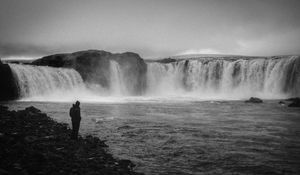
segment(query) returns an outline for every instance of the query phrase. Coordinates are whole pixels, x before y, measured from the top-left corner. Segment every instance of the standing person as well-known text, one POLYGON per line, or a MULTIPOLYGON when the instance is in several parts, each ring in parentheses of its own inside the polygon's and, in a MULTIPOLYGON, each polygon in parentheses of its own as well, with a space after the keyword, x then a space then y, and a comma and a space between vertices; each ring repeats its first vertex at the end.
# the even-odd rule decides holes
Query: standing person
POLYGON ((77 140, 78 136, 78 133, 80 125, 81 118, 80 109, 80 102, 78 101, 76 101, 75 105, 74 103, 70 110, 70 115, 72 122, 72 133, 71 138, 77 140))

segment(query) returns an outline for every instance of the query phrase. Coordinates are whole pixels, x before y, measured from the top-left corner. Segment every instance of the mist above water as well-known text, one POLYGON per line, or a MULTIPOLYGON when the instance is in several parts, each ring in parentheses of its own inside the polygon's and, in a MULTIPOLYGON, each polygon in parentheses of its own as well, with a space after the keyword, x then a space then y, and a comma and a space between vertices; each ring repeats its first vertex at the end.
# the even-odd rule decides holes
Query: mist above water
POLYGON ((231 60, 219 59, 179 60, 175 62, 167 63, 151 62, 147 63, 147 69, 146 80, 147 84, 143 95, 137 96, 129 92, 130 84, 124 74, 122 67, 115 61, 110 62, 109 75, 110 87, 103 87, 99 84, 86 84, 83 80, 78 72, 73 69, 61 68, 54 68, 42 66, 20 65, 10 64, 19 88, 19 92, 22 100, 29 101, 60 101, 64 102, 78 100, 89 102, 124 102, 155 101, 218 100, 239 100, 248 98, 254 96, 266 99, 273 99, 286 98, 292 96, 296 96, 300 94, 300 80, 299 73, 300 62, 298 56, 294 56, 278 59, 245 59, 231 60))

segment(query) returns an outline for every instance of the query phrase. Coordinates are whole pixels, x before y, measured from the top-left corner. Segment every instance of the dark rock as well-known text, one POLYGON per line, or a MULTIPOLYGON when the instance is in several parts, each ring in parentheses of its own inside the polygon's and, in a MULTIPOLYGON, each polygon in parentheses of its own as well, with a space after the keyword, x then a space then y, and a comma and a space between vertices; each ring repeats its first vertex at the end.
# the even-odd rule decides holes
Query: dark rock
POLYGON ((263 100, 260 99, 256 97, 251 97, 250 99, 245 101, 247 103, 263 103, 263 100))
POLYGON ((300 97, 295 97, 291 98, 285 99, 285 101, 292 101, 292 102, 296 101, 300 101, 300 97))
POLYGON ((170 63, 175 62, 178 60, 171 58, 167 58, 163 59, 157 60, 154 62, 165 63, 170 63))
POLYGON ((48 136, 43 137, 43 139, 54 139, 56 137, 52 135, 48 136))
POLYGON ((5 106, 0 105, 0 111, 7 111, 9 109, 7 108, 9 107, 5 106))
POLYGON ((32 106, 25 108, 25 112, 26 111, 34 113, 40 113, 42 112, 38 109, 32 106))
POLYGON ((18 91, 17 85, 13 76, 13 74, 8 64, 3 64, 0 59, 0 101, 14 100, 15 99, 19 96, 18 91))
POLYGON ((185 88, 187 91, 191 91, 192 87, 188 85, 190 84, 188 82, 189 73, 189 69, 188 71, 189 65, 189 60, 185 60, 184 64, 183 75, 183 84, 185 88))
POLYGON ((2 175, 6 175, 11 174, 9 172, 3 169, 0 169, 0 174, 2 175))
POLYGON ((114 60, 119 63, 120 66, 122 70, 123 76, 126 77, 125 86, 130 95, 139 95, 143 94, 146 88, 146 78, 147 66, 143 59, 137 54, 135 53, 130 52, 126 52, 126 53, 117 54, 113 54, 111 57, 112 60, 114 60))
POLYGON ((129 52, 118 54, 113 54, 109 52, 98 50, 89 50, 85 51, 81 51, 68 54, 59 54, 47 56, 37 60, 32 63, 34 65, 60 67, 73 68, 79 72, 83 79, 86 83, 91 85, 98 84, 105 88, 110 87, 110 74, 111 60, 115 61, 119 64, 122 69, 123 73, 127 80, 126 83, 126 87, 130 95, 138 95, 143 93, 146 87, 146 74, 147 68, 146 64, 142 58, 138 54, 129 52))
POLYGON ((107 146, 104 142, 98 138, 93 136, 79 137, 78 141, 70 140, 69 136, 70 128, 68 128, 66 124, 58 123, 56 122, 46 115, 40 112, 40 110, 33 107, 30 107, 16 112, 8 111, 4 114, 9 117, 2 117, 3 113, 0 113, 1 118, 0 123, 0 174, 79 174, 103 174, 107 175, 114 174, 134 175, 141 174, 133 171, 134 164, 129 160, 117 160, 103 147, 107 146))
POLYGON ((131 169, 136 166, 129 160, 123 159, 124 160, 119 160, 118 163, 122 168, 126 168, 127 170, 127 168, 131 169))
POLYGON ((27 142, 34 142, 39 139, 35 136, 27 136, 23 139, 27 142))
POLYGON ((109 147, 105 144, 105 141, 103 141, 96 137, 94 137, 90 135, 86 136, 85 139, 86 143, 87 143, 92 146, 109 147))
POLYGON ((56 54, 54 55, 46 56, 40 59, 33 61, 33 63, 31 64, 38 65, 45 65, 53 67, 64 67, 71 64, 71 60, 66 58, 69 54, 56 54))
POLYGON ((300 89, 300 70, 299 72, 300 64, 300 57, 298 57, 298 58, 288 62, 287 63, 285 66, 286 73, 285 76, 285 81, 283 84, 283 92, 288 93, 293 96, 299 96, 300 94, 299 87, 300 89))
POLYGON ((285 104, 285 102, 284 101, 280 101, 277 103, 284 106, 285 104))
POLYGON ((298 102, 294 102, 290 104, 289 103, 288 107, 300 107, 300 103, 299 102, 297 103, 298 102))
POLYGON ((287 106, 290 107, 300 107, 300 98, 298 97, 294 98, 290 98, 285 101, 291 101, 291 103, 287 106))

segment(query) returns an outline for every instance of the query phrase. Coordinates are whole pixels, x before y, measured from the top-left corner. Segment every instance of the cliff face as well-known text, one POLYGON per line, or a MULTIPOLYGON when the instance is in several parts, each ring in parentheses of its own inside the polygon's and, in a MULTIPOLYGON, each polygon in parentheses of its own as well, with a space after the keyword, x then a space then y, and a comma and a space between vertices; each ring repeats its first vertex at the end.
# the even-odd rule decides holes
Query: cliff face
POLYGON ((106 88, 110 86, 110 79, 111 75, 110 67, 111 61, 115 61, 119 64, 122 69, 123 75, 126 79, 125 84, 126 82, 127 89, 130 95, 137 95, 141 94, 144 90, 146 86, 146 76, 147 66, 143 59, 137 54, 128 52, 119 54, 113 54, 109 52, 96 50, 88 50, 67 54, 59 54, 47 56, 37 60, 32 63, 34 65, 38 65, 58 67, 74 68, 76 70, 80 73, 84 81, 88 84, 99 84, 103 87, 106 88))
POLYGON ((111 59, 112 59, 118 63, 122 69, 124 79, 126 84, 127 90, 130 94, 136 95, 140 95, 145 91, 146 87, 146 81, 147 66, 143 59, 137 54, 135 53, 130 52, 126 52, 126 53, 112 55, 111 59))
POLYGON ((7 64, 3 64, 0 59, 0 62, 0 97, 0 101, 13 100, 17 98, 18 96, 18 92, 16 83, 13 77, 13 76, 12 72, 10 68, 7 64))

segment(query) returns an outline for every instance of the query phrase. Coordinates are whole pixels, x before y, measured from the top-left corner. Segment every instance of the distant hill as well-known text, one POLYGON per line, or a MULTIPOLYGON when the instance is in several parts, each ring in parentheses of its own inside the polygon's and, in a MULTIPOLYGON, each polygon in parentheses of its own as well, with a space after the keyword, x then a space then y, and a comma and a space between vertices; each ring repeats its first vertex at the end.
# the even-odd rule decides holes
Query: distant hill
POLYGON ((190 54, 186 55, 179 55, 162 58, 152 59, 147 59, 146 62, 154 62, 167 63, 179 61, 184 60, 228 60, 232 61, 240 59, 248 60, 253 59, 279 59, 281 58, 295 56, 299 56, 297 55, 288 55, 270 56, 251 56, 237 55, 233 55, 215 54, 190 54))
POLYGON ((33 59, 34 60, 30 60, 16 59, 7 59, 5 60, 0 60, 4 63, 9 63, 24 64, 30 64, 35 60, 33 59))

